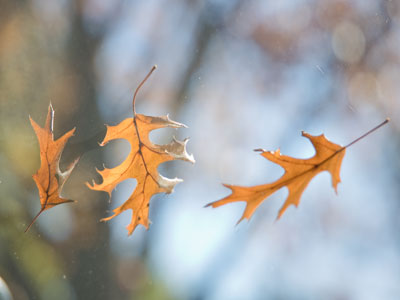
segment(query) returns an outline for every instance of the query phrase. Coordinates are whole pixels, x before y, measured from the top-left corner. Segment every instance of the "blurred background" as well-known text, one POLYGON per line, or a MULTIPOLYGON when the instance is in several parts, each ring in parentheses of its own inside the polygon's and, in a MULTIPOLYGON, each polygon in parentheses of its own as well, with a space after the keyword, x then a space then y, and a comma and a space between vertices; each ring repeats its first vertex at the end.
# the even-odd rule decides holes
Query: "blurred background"
POLYGON ((1 0, 0 5, 0 274, 15 299, 335 299, 400 299, 400 83, 400 2, 396 0, 287 0, 283 1, 197 0, 178 1, 170 0, 125 1, 81 0, 1 0), (156 116, 169 114, 172 119, 188 125, 188 129, 155 131, 150 138, 157 143, 168 143, 174 135, 181 139, 189 136, 188 152, 195 155, 196 165, 174 160, 158 168, 163 176, 184 178, 171 195, 158 195, 152 198, 150 216, 152 223, 148 232, 141 226, 128 238, 126 228, 132 215, 128 211, 106 223, 98 222, 127 199, 135 187, 135 180, 128 180, 117 186, 110 203, 106 194, 89 190, 85 181, 101 180, 94 168, 114 167, 121 163, 129 152, 128 143, 120 139, 102 147, 98 146, 105 134, 105 124, 115 125, 131 115, 132 94, 154 63, 159 67, 140 92, 136 109, 138 113, 156 116), (230 194, 220 183, 253 185, 271 182, 280 177, 283 170, 251 150, 258 148, 275 150, 279 147, 283 154, 301 158, 311 157, 314 151, 309 141, 300 135, 302 129, 314 135, 323 133, 333 142, 344 146, 387 118, 392 118, 390 123, 349 148, 343 161, 337 196, 332 188, 329 174, 325 172, 314 179, 304 193, 299 208, 290 207, 279 221, 274 221, 287 193, 283 188, 261 205, 251 220, 235 225, 244 210, 244 202, 213 209, 202 206, 230 194), (61 205, 43 213, 27 234, 22 233, 40 208, 38 191, 31 177, 40 166, 38 141, 29 122, 29 115, 43 127, 50 100, 55 110, 54 130, 56 139, 75 126, 77 134, 68 141, 61 160, 61 168, 65 169, 76 157, 82 156, 61 194, 78 202, 61 205))

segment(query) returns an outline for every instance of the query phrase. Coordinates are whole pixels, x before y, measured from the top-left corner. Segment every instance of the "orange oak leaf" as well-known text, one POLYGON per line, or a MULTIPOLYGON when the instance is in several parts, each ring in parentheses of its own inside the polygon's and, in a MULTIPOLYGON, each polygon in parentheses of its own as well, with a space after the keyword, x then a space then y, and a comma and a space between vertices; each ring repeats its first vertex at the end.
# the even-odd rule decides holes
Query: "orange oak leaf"
POLYGON ((50 103, 44 128, 41 127, 30 117, 31 124, 37 136, 40 148, 40 154, 41 164, 39 170, 32 176, 38 188, 40 197, 41 209, 26 229, 25 232, 29 230, 29 229, 42 212, 59 204, 75 201, 67 199, 61 197, 60 194, 64 184, 68 178, 79 159, 77 159, 69 166, 65 172, 61 172, 59 165, 60 158, 65 145, 70 137, 74 135, 75 127, 56 140, 54 140, 53 132, 54 112, 52 105, 50 103))
POLYGON ((386 119, 385 121, 348 145, 343 147, 331 142, 323 135, 313 136, 302 131, 302 136, 308 138, 314 147, 316 152, 313 157, 306 159, 302 159, 281 155, 280 150, 275 151, 266 151, 262 149, 255 149, 265 158, 281 166, 285 172, 279 179, 272 183, 248 187, 224 184, 227 188, 231 189, 232 193, 223 199, 207 204, 206 206, 218 207, 229 203, 241 201, 246 202, 245 210, 242 216, 237 223, 239 223, 244 219, 250 219, 260 204, 268 197, 283 187, 287 187, 289 193, 285 201, 278 214, 277 218, 278 220, 290 205, 298 206, 302 194, 312 179, 321 172, 328 171, 331 175, 333 189, 337 192, 337 186, 340 181, 340 169, 346 148, 350 146, 375 130, 387 123, 390 119, 386 119))
POLYGON ((111 169, 97 170, 104 180, 101 184, 96 184, 93 180, 93 186, 87 183, 88 187, 94 190, 107 192, 111 198, 112 190, 120 183, 129 178, 135 178, 137 182, 136 187, 131 196, 120 206, 112 211, 115 213, 111 216, 101 220, 108 221, 126 210, 131 209, 132 213, 131 223, 126 227, 130 236, 137 226, 141 223, 147 230, 149 225, 149 203, 152 196, 158 193, 169 193, 173 192, 174 186, 183 180, 177 178, 173 179, 169 179, 164 177, 158 173, 157 169, 159 165, 165 162, 178 159, 194 163, 194 158, 186 152, 186 145, 189 140, 179 141, 174 138, 169 144, 163 145, 157 145, 152 143, 149 138, 149 133, 153 130, 168 127, 175 128, 186 127, 186 125, 170 120, 168 116, 154 117, 137 114, 135 110, 135 101, 137 93, 140 88, 155 69, 155 65, 150 72, 140 84, 136 90, 133 99, 133 118, 128 118, 124 120, 116 126, 107 126, 107 132, 101 146, 106 145, 109 141, 117 139, 125 139, 130 143, 131 151, 125 160, 118 166, 111 169))

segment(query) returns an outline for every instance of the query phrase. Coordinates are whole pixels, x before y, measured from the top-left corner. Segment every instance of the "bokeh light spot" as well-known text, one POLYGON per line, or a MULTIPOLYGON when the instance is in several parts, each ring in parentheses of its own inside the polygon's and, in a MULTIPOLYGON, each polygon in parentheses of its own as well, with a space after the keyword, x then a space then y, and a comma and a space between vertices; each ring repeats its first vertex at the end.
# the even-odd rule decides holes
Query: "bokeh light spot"
POLYGON ((358 62, 362 57, 364 53, 365 49, 365 37, 361 29, 356 25, 352 23, 347 22, 343 22, 336 26, 333 31, 332 40, 332 46, 336 57, 340 60, 344 62, 353 64, 358 62))

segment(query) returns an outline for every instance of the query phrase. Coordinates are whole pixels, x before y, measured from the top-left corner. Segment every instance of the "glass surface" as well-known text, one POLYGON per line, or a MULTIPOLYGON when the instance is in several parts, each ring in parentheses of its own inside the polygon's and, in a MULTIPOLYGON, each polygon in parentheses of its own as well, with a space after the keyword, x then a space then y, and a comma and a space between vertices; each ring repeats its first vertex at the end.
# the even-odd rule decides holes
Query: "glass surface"
POLYGON ((177 1, 31 0, 21 1, 0 1, 0 274, 15 299, 308 299, 400 299, 400 176, 400 4, 396 1, 290 0, 280 1, 198 0, 177 1), (162 164, 158 170, 164 177, 184 179, 170 195, 158 194, 150 202, 150 229, 139 226, 130 237, 126 228, 132 213, 127 211, 107 222, 99 222, 129 197, 136 185, 134 178, 124 181, 114 190, 110 202, 106 193, 88 189, 85 182, 102 182, 95 170, 118 166, 131 151, 127 140, 115 140, 100 148, 107 125, 115 125, 132 115, 132 97, 136 88, 155 63, 158 67, 139 92, 135 107, 138 113, 153 116, 169 115, 172 120, 186 124, 188 128, 155 131, 150 136, 154 143, 165 144, 176 138, 190 137, 187 147, 197 160, 195 164, 177 161, 162 164), (340 173, 342 181, 336 195, 327 171, 314 178, 303 194, 298 208, 290 206, 278 222, 276 216, 288 193, 285 187, 264 201, 250 220, 235 226, 245 207, 244 201, 213 209, 203 207, 208 203, 223 198, 231 192, 220 183, 250 186, 276 181, 284 171, 252 149, 281 150, 282 154, 305 159, 314 155, 314 148, 301 134, 302 130, 314 135, 323 134, 337 144, 346 145, 387 118, 392 122, 347 149, 340 173), (43 127, 50 101, 55 109, 54 131, 55 139, 76 126, 76 132, 66 145, 59 165, 63 171, 79 156, 79 160, 61 194, 77 203, 63 204, 43 212, 26 234, 25 229, 40 209, 39 193, 32 177, 40 166, 39 145, 28 116, 43 127))

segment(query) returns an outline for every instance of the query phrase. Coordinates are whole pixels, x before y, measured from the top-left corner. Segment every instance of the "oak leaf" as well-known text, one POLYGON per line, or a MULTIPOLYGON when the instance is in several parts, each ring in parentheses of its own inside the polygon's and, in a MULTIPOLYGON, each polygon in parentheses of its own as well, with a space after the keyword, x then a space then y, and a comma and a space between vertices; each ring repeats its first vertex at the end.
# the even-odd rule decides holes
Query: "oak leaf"
POLYGON ((31 124, 37 136, 40 148, 40 154, 41 164, 39 170, 32 176, 38 188, 40 197, 41 209, 24 232, 28 231, 32 225, 43 211, 63 203, 74 202, 74 200, 66 199, 61 197, 60 194, 64 184, 68 178, 79 159, 77 159, 69 166, 65 172, 61 172, 59 165, 60 158, 65 145, 70 137, 74 135, 75 127, 56 140, 54 140, 53 132, 54 112, 52 105, 50 103, 48 110, 45 126, 42 128, 29 116, 31 124))
POLYGON ((313 136, 302 131, 302 136, 308 138, 314 147, 316 152, 313 157, 306 159, 293 158, 289 156, 281 155, 280 150, 274 151, 266 151, 262 149, 255 149, 265 158, 281 166, 285 172, 279 179, 272 183, 248 187, 224 184, 227 188, 231 189, 232 193, 223 199, 207 204, 206 206, 218 207, 229 203, 241 201, 246 202, 245 210, 238 222, 239 223, 244 219, 250 219, 260 204, 268 197, 280 189, 286 187, 289 193, 285 201, 278 214, 277 218, 279 219, 288 207, 292 205, 298 206, 302 194, 312 179, 321 172, 326 171, 330 172, 333 188, 337 193, 337 186, 340 181, 340 169, 346 148, 350 146, 375 130, 387 123, 390 119, 386 119, 385 121, 359 138, 347 145, 343 147, 331 142, 323 135, 313 136))
POLYGON ((157 117, 147 116, 140 114, 136 114, 135 107, 135 101, 137 93, 140 88, 154 70, 155 65, 150 72, 137 88, 133 98, 133 118, 128 118, 124 120, 116 126, 107 126, 107 132, 101 146, 106 145, 109 141, 117 139, 125 139, 130 143, 131 151, 125 160, 117 167, 110 169, 106 168, 98 172, 102 177, 104 181, 100 184, 96 184, 93 180, 93 185, 87 184, 92 190, 103 191, 107 192, 110 197, 113 190, 117 185, 128 178, 132 178, 136 179, 137 183, 136 187, 131 196, 120 206, 113 210, 114 215, 102 219, 102 221, 108 221, 126 210, 131 209, 132 213, 131 223, 127 227, 130 236, 137 226, 141 223, 147 230, 149 225, 149 203, 152 196, 158 193, 171 193, 177 183, 183 181, 177 178, 173 179, 169 179, 164 177, 158 173, 157 169, 159 165, 165 162, 178 159, 194 163, 194 158, 186 152, 186 145, 189 140, 179 141, 174 138, 169 144, 163 145, 157 145, 152 143, 149 138, 149 133, 153 130, 166 127, 177 128, 186 127, 186 125, 170 120, 168 116, 157 117))

